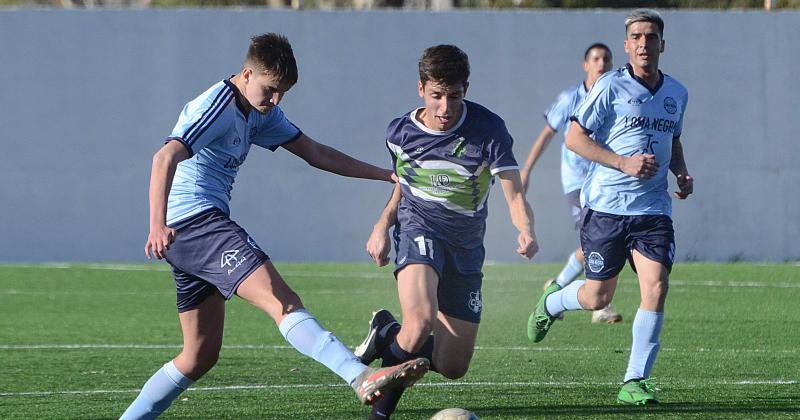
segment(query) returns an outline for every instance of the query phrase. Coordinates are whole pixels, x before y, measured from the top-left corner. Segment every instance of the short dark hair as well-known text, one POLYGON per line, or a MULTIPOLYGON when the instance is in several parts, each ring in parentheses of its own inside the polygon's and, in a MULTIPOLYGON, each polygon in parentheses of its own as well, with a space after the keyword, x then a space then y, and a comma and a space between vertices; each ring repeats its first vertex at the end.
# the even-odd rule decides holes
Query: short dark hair
POLYGON ((262 72, 267 72, 271 75, 278 78, 281 83, 286 83, 290 85, 296 84, 298 77, 298 71, 296 62, 291 45, 286 37, 280 34, 274 33, 266 33, 261 35, 253 36, 251 40, 245 60, 245 64, 253 66, 255 70, 262 72))
POLYGON ((584 60, 585 62, 588 58, 589 54, 593 49, 603 49, 607 52, 608 52, 610 58, 613 58, 613 55, 610 49, 606 44, 597 42, 591 45, 585 50, 584 56, 584 60))
POLYGON ((466 87, 470 73, 470 67, 467 54, 457 47, 453 45, 438 45, 426 49, 419 61, 419 75, 420 81, 424 86, 426 82, 430 81, 448 87, 460 85, 466 87))
POLYGON ((635 9, 626 17, 625 22, 626 34, 630 25, 637 22, 647 22, 655 24, 659 30, 659 34, 663 39, 664 22, 659 13, 651 9, 635 9))

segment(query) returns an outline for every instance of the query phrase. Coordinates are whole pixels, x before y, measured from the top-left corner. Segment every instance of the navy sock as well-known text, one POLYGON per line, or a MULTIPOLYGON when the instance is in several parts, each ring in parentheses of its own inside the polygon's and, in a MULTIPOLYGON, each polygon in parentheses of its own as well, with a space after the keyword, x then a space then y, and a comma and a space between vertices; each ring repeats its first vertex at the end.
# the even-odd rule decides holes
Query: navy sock
MULTIPOLYGON (((397 342, 395 333, 395 337, 384 353, 382 364, 383 367, 396 365, 415 358, 424 357, 428 359, 431 363, 429 370, 435 370, 432 363, 432 359, 434 344, 434 336, 430 335, 421 349, 416 354, 411 354, 402 349, 397 342)), ((395 410, 406 388, 399 387, 388 390, 382 394, 384 396, 373 405, 370 418, 372 420, 388 419, 395 410)))

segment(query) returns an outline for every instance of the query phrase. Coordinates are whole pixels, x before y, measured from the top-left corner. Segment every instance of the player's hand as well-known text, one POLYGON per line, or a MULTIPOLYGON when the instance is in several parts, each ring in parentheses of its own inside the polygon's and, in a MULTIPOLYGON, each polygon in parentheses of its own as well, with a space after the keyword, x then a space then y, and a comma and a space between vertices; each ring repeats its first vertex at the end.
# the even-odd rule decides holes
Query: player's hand
POLYGON ((154 257, 160 260, 166 257, 165 252, 174 241, 175 237, 175 229, 165 226, 155 228, 151 228, 147 241, 144 248, 145 254, 149 260, 154 257))
POLYGON ((391 249, 391 246, 388 233, 388 229, 384 229, 376 226, 373 231, 368 240, 365 247, 367 252, 376 263, 377 267, 381 267, 386 265, 390 262, 388 256, 391 249))
POLYGON ((530 259, 539 251, 539 246, 537 241, 535 235, 530 232, 521 232, 518 237, 518 247, 517 251, 523 258, 530 259))
POLYGON ((637 178, 648 179, 654 176, 657 172, 659 168, 659 164, 656 162, 654 154, 642 154, 640 155, 635 155, 627 157, 624 157, 620 166, 620 170, 626 174, 637 178))
POLYGON ((677 184, 680 190, 674 193, 674 196, 678 199, 686 199, 689 195, 693 193, 693 176, 686 174, 677 174, 677 184))

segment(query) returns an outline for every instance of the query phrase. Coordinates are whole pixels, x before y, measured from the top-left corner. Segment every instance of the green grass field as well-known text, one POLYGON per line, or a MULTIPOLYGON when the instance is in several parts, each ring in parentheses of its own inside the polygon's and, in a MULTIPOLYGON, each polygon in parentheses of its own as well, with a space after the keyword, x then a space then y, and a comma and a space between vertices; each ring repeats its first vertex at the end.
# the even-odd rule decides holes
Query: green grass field
MULTIPOLYGON (((485 267, 483 320, 471 371, 460 381, 447 381, 433 372, 406 394, 395 419, 426 419, 443 407, 466 407, 485 419, 581 418, 734 418, 800 418, 800 265, 735 264, 678 264, 673 271, 660 352, 653 373, 662 405, 646 408, 619 406, 615 399, 629 356, 631 322, 638 304, 638 287, 629 269, 624 270, 614 303, 626 318, 621 325, 591 325, 589 313, 570 313, 536 346, 526 340, 526 319, 541 291, 541 283, 560 269, 557 264, 495 265, 485 267)), ((0 265, 0 419, 94 419, 119 417, 150 375, 179 351, 181 340, 176 313, 173 281, 165 263, 127 266, 28 266, 0 265)), ((367 411, 337 376, 289 347, 269 318, 235 298, 228 306, 224 348, 217 366, 177 400, 162 418, 187 419, 364 419, 367 411)), ((400 312, 390 271, 363 264, 281 264, 277 267, 320 321, 350 346, 361 342, 372 310, 381 307, 400 312)))

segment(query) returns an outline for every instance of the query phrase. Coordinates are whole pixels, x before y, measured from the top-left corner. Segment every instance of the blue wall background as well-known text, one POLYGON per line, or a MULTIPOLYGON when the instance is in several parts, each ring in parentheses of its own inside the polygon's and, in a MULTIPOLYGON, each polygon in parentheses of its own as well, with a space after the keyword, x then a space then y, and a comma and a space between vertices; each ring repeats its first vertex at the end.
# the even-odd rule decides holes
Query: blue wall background
MULTIPOLYGON (((342 12, 207 9, 120 11, 13 10, 0 12, 1 91, 0 96, 0 261, 21 262, 62 261, 141 261, 148 227, 147 192, 151 158, 173 126, 182 105, 219 80, 239 71, 249 36, 268 31, 284 32, 293 43, 300 68, 300 80, 281 104, 288 116, 310 136, 373 164, 390 164, 382 136, 389 120, 421 104, 416 92, 416 61, 424 48, 439 43, 456 43, 470 55, 473 72, 468 97, 503 115, 515 140, 515 151, 521 163, 544 122, 541 114, 561 90, 584 76, 580 66, 585 47, 598 40, 611 45, 618 65, 623 64, 624 11, 451 12, 437 13, 402 11, 342 12)), ((694 197, 674 205, 678 260, 800 260, 800 213, 797 126, 800 97, 797 93, 800 37, 800 13, 664 11, 666 48, 660 67, 684 83, 691 92, 683 139, 688 165, 697 182, 694 197)), ((243 225, 276 261, 368 261, 363 244, 391 191, 388 184, 347 179, 319 172, 282 149, 274 153, 254 148, 242 169, 233 192, 232 217, 243 225)), ((560 135, 536 167, 529 198, 536 214, 536 229, 542 248, 537 261, 560 261, 578 245, 559 182, 560 135)), ((492 192, 486 244, 489 261, 523 261, 515 255, 516 239, 499 186, 492 192)))

